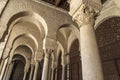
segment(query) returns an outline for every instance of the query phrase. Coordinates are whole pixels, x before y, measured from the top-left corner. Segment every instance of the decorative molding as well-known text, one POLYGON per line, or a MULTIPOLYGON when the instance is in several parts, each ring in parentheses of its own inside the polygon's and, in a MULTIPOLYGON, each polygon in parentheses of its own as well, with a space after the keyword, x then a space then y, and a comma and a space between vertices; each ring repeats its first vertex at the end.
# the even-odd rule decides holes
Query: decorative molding
POLYGON ((0 17, 2 15, 2 11, 3 12, 5 7, 6 7, 8 0, 0 0, 0 17))
POLYGON ((94 10, 91 6, 88 6, 84 4, 82 4, 80 8, 78 10, 73 16, 73 19, 79 26, 84 25, 90 23, 94 24, 94 22, 96 14, 94 10))

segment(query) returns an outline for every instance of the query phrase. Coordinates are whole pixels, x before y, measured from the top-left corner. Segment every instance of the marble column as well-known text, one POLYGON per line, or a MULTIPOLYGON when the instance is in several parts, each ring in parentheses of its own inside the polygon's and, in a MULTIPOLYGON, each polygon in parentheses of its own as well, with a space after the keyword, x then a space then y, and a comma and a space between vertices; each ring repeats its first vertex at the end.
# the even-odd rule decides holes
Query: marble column
POLYGON ((5 77, 3 77, 5 73, 6 65, 7 67, 8 58, 4 60, 3 59, 3 64, 0 76, 0 80, 1 80, 5 77))
POLYGON ((23 80, 27 80, 26 79, 27 72, 25 70, 24 73, 23 80))
POLYGON ((45 53, 44 62, 42 75, 42 80, 48 80, 48 74, 49 68, 48 65, 49 67, 49 62, 50 56, 52 52, 52 50, 47 50, 45 53))
POLYGON ((50 80, 51 79, 52 69, 51 67, 52 65, 51 53, 50 55, 49 60, 48 64, 49 62, 48 67, 48 79, 46 80, 50 80))
POLYGON ((37 61, 35 64, 35 69, 34 73, 33 80, 36 80, 37 79, 37 75, 39 66, 39 62, 37 61))
POLYGON ((55 78, 53 79, 57 80, 57 77, 58 73, 57 75, 58 70, 56 68, 55 71, 55 78))
POLYGON ((51 80, 55 80, 55 70, 56 69, 52 68, 51 79, 51 80))
POLYGON ((14 63, 14 62, 10 64, 9 67, 8 71, 6 75, 6 80, 9 80, 13 69, 14 63))
POLYGON ((101 62, 99 53, 97 44, 95 34, 94 26, 95 18, 96 14, 93 8, 84 4, 81 5, 81 6, 75 14, 74 13, 73 19, 75 20, 79 27, 80 31, 80 48, 81 54, 82 68, 82 72, 83 80, 103 80, 103 75, 101 62))
POLYGON ((8 61, 7 59, 7 63, 5 60, 5 65, 3 69, 4 69, 2 79, 5 80, 6 80, 7 75, 8 71, 11 61, 8 61))
POLYGON ((68 64, 67 67, 67 71, 66 72, 67 76, 66 77, 67 79, 65 80, 70 80, 70 67, 69 69, 70 65, 69 67, 70 64, 68 64))
POLYGON ((29 79, 30 80, 34 79, 33 78, 34 70, 34 66, 35 65, 31 64, 31 69, 29 79))
POLYGON ((67 77, 66 73, 66 69, 67 69, 66 65, 62 65, 62 80, 66 80, 66 75, 67 77))
POLYGON ((1 59, 0 64, 0 74, 1 74, 4 63, 4 60, 1 59))

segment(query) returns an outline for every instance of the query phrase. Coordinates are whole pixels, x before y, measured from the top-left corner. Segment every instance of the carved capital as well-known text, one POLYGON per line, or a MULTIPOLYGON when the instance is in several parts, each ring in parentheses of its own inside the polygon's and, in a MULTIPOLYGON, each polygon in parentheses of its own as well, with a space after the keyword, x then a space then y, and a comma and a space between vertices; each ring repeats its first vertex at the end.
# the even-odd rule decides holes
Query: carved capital
POLYGON ((73 20, 79 25, 79 27, 83 25, 90 24, 94 24, 94 22, 96 14, 93 8, 84 4, 82 4, 80 8, 77 10, 73 16, 73 20))
POLYGON ((71 0, 67 0, 67 1, 70 5, 71 0))
POLYGON ((47 49, 43 51, 45 52, 45 57, 49 59, 51 54, 53 53, 53 50, 51 49, 47 49))
POLYGON ((51 68, 53 69, 57 68, 57 62, 53 61, 55 62, 52 62, 51 68))

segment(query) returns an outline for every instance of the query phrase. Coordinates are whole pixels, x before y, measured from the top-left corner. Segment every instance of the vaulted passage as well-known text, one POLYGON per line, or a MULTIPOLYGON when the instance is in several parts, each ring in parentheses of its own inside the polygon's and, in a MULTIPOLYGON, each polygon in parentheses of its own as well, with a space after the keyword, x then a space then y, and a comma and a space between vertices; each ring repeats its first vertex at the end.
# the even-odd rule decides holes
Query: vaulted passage
POLYGON ((25 64, 21 61, 15 61, 13 67, 13 69, 11 75, 10 80, 22 80, 24 75, 24 68, 25 64))
POLYGON ((0 80, 120 80, 120 16, 120 0, 0 0, 0 80))

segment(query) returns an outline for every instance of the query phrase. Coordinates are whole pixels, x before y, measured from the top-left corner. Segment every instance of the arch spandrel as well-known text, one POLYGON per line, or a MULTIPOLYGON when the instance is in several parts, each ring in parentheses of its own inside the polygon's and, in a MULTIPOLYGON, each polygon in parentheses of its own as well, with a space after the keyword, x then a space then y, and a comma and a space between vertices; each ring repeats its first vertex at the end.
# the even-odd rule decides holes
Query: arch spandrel
MULTIPOLYGON (((34 49, 33 50, 36 56, 38 57, 38 55, 43 54, 43 41, 45 38, 47 34, 47 25, 43 18, 39 15, 37 13, 26 11, 22 11, 24 12, 20 12, 12 16, 10 20, 9 20, 7 25, 8 27, 7 31, 8 35, 8 39, 6 43, 6 46, 10 46, 11 49, 12 47, 12 43, 14 43, 15 39, 19 36, 25 34, 31 38, 32 42, 30 41, 31 42, 27 42, 27 38, 26 37, 26 41, 25 38, 24 39, 25 41, 21 42, 23 41, 19 39, 18 42, 20 42, 20 44, 25 45, 23 44, 30 45, 34 44, 34 46, 30 47, 34 49)), ((5 49, 5 52, 7 55, 10 50, 7 50, 7 52, 5 49)), ((41 58, 40 56, 39 58, 41 58)))
POLYGON ((68 24, 64 24, 66 25, 62 25, 58 30, 57 35, 58 40, 62 45, 64 49, 65 53, 69 53, 70 49, 70 47, 72 43, 75 39, 78 39, 80 42, 79 37, 80 37, 79 34, 79 30, 76 26, 68 24))
MULTIPOLYGON (((114 0, 110 0, 106 1, 106 2, 103 6, 103 8, 99 14, 95 22, 94 28, 97 29, 97 28, 101 23, 110 18, 120 16, 120 9, 116 3, 116 1, 114 0)), ((117 0, 117 1, 118 1, 118 0, 117 0)), ((120 2, 120 1, 119 1, 119 2, 120 2)))
POLYGON ((9 28, 8 32, 10 32, 12 28, 17 22, 26 21, 30 22, 34 24, 38 27, 40 31, 43 31, 40 33, 44 33, 44 35, 47 35, 48 29, 47 30, 47 25, 44 19, 38 14, 33 12, 27 11, 22 11, 24 12, 20 12, 12 16, 9 20, 7 25, 9 28))

